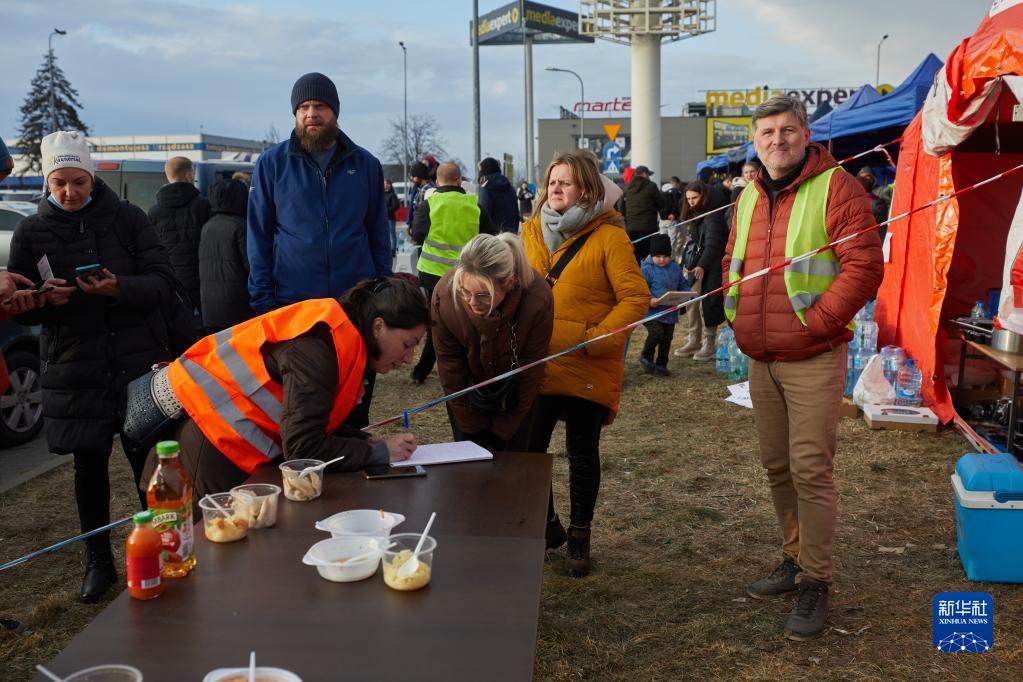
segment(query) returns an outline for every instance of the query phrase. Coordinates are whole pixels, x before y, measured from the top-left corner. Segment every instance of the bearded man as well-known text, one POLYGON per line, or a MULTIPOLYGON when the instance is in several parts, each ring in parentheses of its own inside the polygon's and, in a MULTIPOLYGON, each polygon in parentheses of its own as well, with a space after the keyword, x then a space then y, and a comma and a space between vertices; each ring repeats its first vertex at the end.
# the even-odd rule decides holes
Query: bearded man
POLYGON ((339 99, 335 84, 321 73, 307 73, 292 86, 291 103, 296 125, 290 139, 265 150, 256 163, 250 190, 247 220, 250 306, 258 315, 301 300, 340 296, 362 279, 392 275, 391 247, 381 164, 371 153, 353 143, 338 127, 339 99))

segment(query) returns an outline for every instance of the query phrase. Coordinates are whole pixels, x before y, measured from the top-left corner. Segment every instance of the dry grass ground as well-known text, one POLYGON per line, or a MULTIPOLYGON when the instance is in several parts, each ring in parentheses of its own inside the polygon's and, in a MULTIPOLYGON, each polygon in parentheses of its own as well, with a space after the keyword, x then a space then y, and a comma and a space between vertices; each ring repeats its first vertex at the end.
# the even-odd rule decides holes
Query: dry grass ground
MULTIPOLYGON (((594 572, 586 579, 570 579, 561 569, 563 551, 553 553, 545 569, 535 675, 538 680, 865 679, 1019 680, 1023 675, 1023 591, 1014 585, 975 585, 966 580, 955 550, 955 527, 949 476, 967 444, 951 430, 931 435, 870 430, 859 420, 842 420, 836 474, 841 506, 830 632, 815 642, 795 644, 780 637, 790 601, 760 603, 745 599, 743 585, 773 567, 779 557, 777 527, 757 454, 752 412, 724 402, 726 381, 706 364, 672 358, 670 379, 643 375, 635 358, 645 333, 642 329, 633 337, 622 412, 603 437, 603 482, 594 525, 594 572), (995 650, 986 654, 939 654, 931 648, 931 599, 937 591, 986 589, 995 596, 995 650), (903 547, 902 554, 880 552, 879 547, 903 547)), ((104 607, 75 601, 81 571, 77 549, 65 549, 0 575, 0 616, 23 621, 18 632, 0 632, 0 668, 4 681, 29 679, 33 664, 50 659, 104 607)), ((6 560, 76 532, 70 467, 62 467, 0 496, 0 560, 6 560)), ((388 416, 437 394, 435 376, 422 387, 407 387, 405 371, 379 378, 373 416, 388 416)), ((134 499, 124 459, 114 455, 115 519, 130 513, 134 499)), ((419 417, 415 428, 423 441, 450 438, 444 411, 437 408, 419 417)), ((555 435, 555 492, 562 514, 567 512, 565 459, 561 431, 555 435)))

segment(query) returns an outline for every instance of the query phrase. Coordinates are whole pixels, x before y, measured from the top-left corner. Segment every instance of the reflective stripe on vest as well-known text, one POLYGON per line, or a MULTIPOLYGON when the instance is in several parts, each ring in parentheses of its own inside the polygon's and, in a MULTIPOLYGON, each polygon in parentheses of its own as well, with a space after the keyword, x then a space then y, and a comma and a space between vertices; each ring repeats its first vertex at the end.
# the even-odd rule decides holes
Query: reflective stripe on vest
MULTIPOLYGON (((804 181, 797 190, 787 225, 785 255, 787 260, 829 244, 826 222, 830 178, 839 167, 834 167, 804 181)), ((841 271, 836 255, 831 249, 799 260, 786 265, 783 275, 787 293, 794 312, 802 324, 806 326, 805 311, 816 303, 841 271)), ((761 195, 755 184, 751 183, 741 192, 736 209, 736 233, 727 281, 733 282, 743 278, 746 250, 754 212, 761 195)), ((726 318, 732 323, 737 311, 740 285, 732 287, 725 292, 724 305, 726 318)))
POLYGON ((422 247, 417 267, 421 271, 438 276, 442 276, 458 263, 460 251, 479 231, 480 210, 476 196, 456 191, 441 192, 437 190, 426 199, 429 206, 430 225, 428 234, 422 247))
POLYGON ((339 427, 355 405, 361 388, 366 361, 365 344, 336 299, 317 299, 298 303, 268 313, 202 339, 186 351, 168 370, 171 388, 188 414, 211 443, 241 469, 251 474, 259 465, 282 454, 281 423, 283 408, 283 386, 270 378, 261 351, 265 344, 290 340, 302 335, 321 322, 330 328, 336 353, 338 380, 327 428, 328 433, 339 427))

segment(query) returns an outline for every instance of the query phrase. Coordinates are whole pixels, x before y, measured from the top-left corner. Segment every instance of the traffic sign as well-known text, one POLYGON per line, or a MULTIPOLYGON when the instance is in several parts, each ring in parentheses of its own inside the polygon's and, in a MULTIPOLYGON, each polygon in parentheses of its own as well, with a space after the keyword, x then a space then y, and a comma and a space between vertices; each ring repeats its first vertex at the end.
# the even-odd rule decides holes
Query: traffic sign
POLYGON ((617 157, 614 158, 607 159, 605 163, 604 172, 608 174, 620 174, 620 159, 617 157))
POLYGON ((621 127, 621 124, 604 124, 603 129, 609 140, 615 140, 619 131, 621 127))

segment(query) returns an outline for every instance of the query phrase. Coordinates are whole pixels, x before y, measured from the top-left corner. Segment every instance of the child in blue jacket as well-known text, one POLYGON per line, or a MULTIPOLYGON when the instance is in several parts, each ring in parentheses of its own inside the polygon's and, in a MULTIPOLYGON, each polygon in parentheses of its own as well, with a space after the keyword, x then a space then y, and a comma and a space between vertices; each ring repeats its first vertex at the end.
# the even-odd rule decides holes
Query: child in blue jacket
MULTIPOLYGON (((650 255, 641 263, 641 269, 651 292, 651 307, 647 314, 650 315, 667 309, 670 306, 654 306, 654 300, 670 291, 689 291, 690 289, 680 267, 671 257, 671 244, 668 234, 656 234, 651 238, 650 255)), ((667 362, 675 327, 679 317, 679 311, 673 311, 655 320, 644 323, 648 333, 641 355, 640 362, 647 373, 656 373, 662 376, 668 376, 667 362), (656 362, 654 357, 655 349, 657 353, 656 362)))

